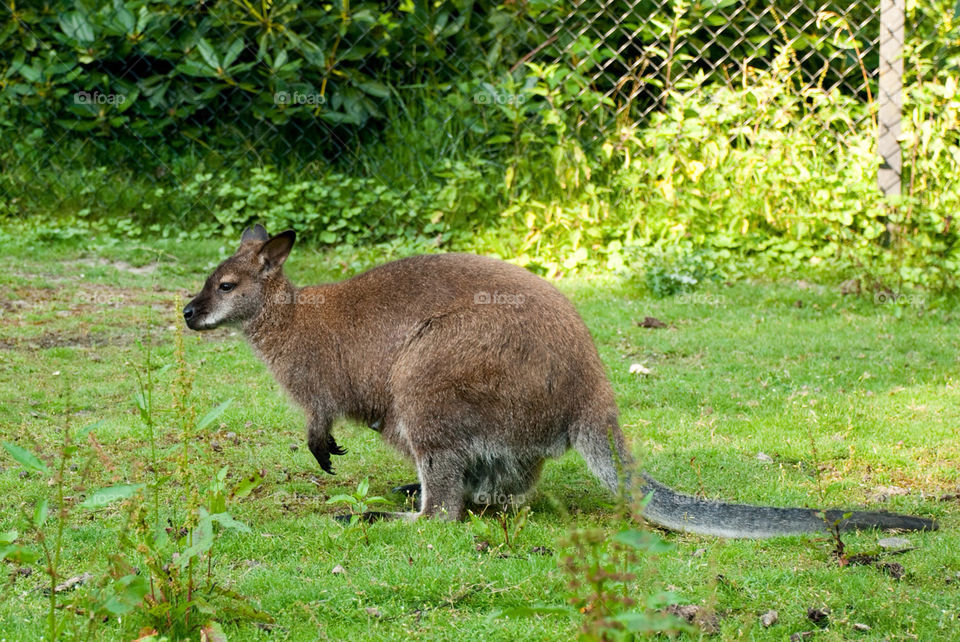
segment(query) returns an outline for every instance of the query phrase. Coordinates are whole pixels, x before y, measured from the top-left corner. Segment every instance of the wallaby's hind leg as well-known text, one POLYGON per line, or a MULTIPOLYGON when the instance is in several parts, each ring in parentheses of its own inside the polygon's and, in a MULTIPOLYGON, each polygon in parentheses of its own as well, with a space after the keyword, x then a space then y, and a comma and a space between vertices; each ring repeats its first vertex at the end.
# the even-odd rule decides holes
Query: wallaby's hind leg
POLYGON ((615 417, 611 420, 583 425, 573 433, 571 441, 574 448, 585 460, 591 472, 613 492, 629 491, 633 461, 626 447, 624 437, 615 417))
POLYGON ((420 502, 421 509, 419 515, 426 517, 441 516, 451 520, 460 520, 464 515, 464 465, 460 457, 450 450, 424 454, 417 457, 416 464, 421 489, 420 502))

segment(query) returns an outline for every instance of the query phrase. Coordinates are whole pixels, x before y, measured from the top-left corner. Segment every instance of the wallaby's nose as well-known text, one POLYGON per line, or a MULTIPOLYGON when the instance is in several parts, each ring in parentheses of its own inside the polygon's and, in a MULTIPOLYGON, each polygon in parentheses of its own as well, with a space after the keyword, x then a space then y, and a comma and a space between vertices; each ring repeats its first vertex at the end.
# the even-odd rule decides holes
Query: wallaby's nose
POLYGON ((194 317, 195 313, 194 307, 192 302, 185 307, 183 311, 183 315, 184 319, 188 322, 194 317))

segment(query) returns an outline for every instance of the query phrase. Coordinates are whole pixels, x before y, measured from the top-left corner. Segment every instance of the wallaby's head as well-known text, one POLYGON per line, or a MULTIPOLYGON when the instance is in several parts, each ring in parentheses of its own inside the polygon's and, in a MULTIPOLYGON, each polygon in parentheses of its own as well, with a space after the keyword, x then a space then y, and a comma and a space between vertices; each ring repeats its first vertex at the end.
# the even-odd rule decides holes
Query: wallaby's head
POLYGON ((275 285, 284 281, 282 266, 293 246, 295 239, 294 231, 288 230, 270 238, 263 226, 258 224, 243 231, 240 245, 235 254, 221 263, 207 279, 201 292, 184 308, 183 315, 188 327, 194 330, 209 330, 224 324, 239 324, 256 317, 271 296, 276 296, 275 285))

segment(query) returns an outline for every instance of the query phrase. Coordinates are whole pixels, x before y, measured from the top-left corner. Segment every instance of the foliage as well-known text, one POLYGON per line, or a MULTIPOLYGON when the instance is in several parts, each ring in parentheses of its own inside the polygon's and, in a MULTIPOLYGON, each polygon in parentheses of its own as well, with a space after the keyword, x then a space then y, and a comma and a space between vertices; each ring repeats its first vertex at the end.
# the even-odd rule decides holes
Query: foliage
POLYGON ((524 27, 550 21, 555 14, 543 1, 515 7, 485 0, 438 3, 409 0, 384 7, 380 2, 337 2, 327 5, 301 0, 285 0, 261 5, 220 0, 200 5, 180 0, 54 0, 39 6, 11 4, 9 20, 0 34, 0 59, 5 60, 0 115, 12 122, 85 133, 101 139, 123 141, 135 152, 143 141, 169 136, 168 142, 181 149, 198 143, 224 150, 234 144, 248 150, 263 146, 263 137, 274 133, 272 150, 280 156, 306 143, 317 157, 321 151, 345 152, 331 133, 344 128, 359 132, 370 120, 383 120, 383 103, 407 83, 424 81, 423 69, 434 84, 448 82, 454 74, 501 66, 517 58, 533 35, 524 27), (221 112, 233 115, 229 124, 219 121, 221 112))
POLYGON ((195 410, 188 400, 194 376, 185 358, 182 336, 178 334, 174 359, 176 368, 172 413, 179 426, 178 440, 163 456, 158 452, 154 402, 155 370, 149 345, 143 348, 144 362, 137 374, 138 389, 135 400, 151 446, 149 467, 153 474, 153 483, 149 485, 154 502, 135 505, 128 515, 127 529, 121 532, 119 540, 128 555, 137 555, 149 572, 150 586, 143 599, 143 610, 154 628, 178 638, 188 637, 234 619, 272 622, 270 615, 251 605, 247 598, 216 580, 213 562, 214 548, 222 531, 249 533, 251 529, 228 513, 229 505, 250 495, 263 481, 263 473, 255 472, 233 484, 228 483, 228 466, 221 466, 204 488, 196 480, 198 472, 211 472, 191 446, 230 405, 230 401, 222 403, 197 420, 195 410), (185 505, 176 502, 173 511, 161 510, 163 489, 172 481, 185 490, 185 505), (174 468, 165 475, 161 472, 172 464, 174 468))
POLYGON ((676 547, 652 532, 626 529, 611 536, 602 529, 575 529, 564 542, 571 549, 561 563, 568 577, 568 607, 540 605, 524 606, 498 611, 496 617, 526 617, 548 615, 582 615, 582 621, 579 638, 584 641, 629 640, 641 636, 654 636, 660 634, 695 633, 692 627, 664 611, 666 606, 677 603, 677 597, 667 592, 656 592, 641 586, 639 572, 645 565, 640 559, 640 555, 654 556, 671 551, 676 547))
POLYGON ((370 507, 374 505, 391 503, 386 499, 379 496, 368 496, 369 486, 369 480, 365 479, 358 484, 356 491, 351 494, 338 494, 331 497, 327 500, 326 504, 343 505, 348 507, 350 511, 349 527, 353 528, 360 527, 365 543, 369 544, 367 525, 370 507))
MULTIPOLYGON (((960 189, 951 178, 960 170, 959 27, 947 0, 921 0, 907 9, 919 32, 907 42, 904 133, 905 195, 886 200, 876 190, 875 105, 868 97, 826 89, 832 82, 811 83, 806 54, 816 47, 838 48, 865 70, 874 64, 855 54, 864 35, 859 21, 823 14, 818 27, 833 38, 786 32, 760 43, 710 40, 728 3, 671 3, 669 9, 638 26, 638 42, 711 42, 708 47, 734 47, 752 61, 734 81, 705 70, 677 81, 668 70, 691 62, 690 51, 649 48, 657 62, 643 79, 667 97, 646 123, 614 118, 620 106, 603 97, 596 73, 611 73, 621 61, 596 42, 550 42, 537 56, 525 57, 564 8, 563 3, 403 2, 388 9, 368 3, 331 5, 328 11, 289 1, 259 9, 225 1, 199 7, 170 3, 117 0, 111 6, 80 3, 69 11, 20 9, 0 47, 16 47, 22 58, 6 70, 5 105, 35 105, 43 97, 119 81, 110 74, 135 56, 146 62, 133 106, 108 105, 96 119, 129 119, 91 127, 90 135, 162 135, 168 126, 210 143, 200 149, 151 142, 154 163, 146 172, 139 161, 120 167, 122 158, 72 148, 38 175, 31 168, 45 165, 50 109, 16 115, 23 135, 0 142, 0 191, 15 195, 0 201, 0 239, 83 241, 91 236, 130 237, 229 238, 256 220, 273 229, 293 227, 304 240, 346 252, 381 243, 389 254, 452 249, 500 255, 548 276, 583 270, 620 272, 662 295, 683 292, 699 268, 674 266, 697 256, 706 272, 734 277, 773 270, 861 280, 863 288, 955 290, 960 262, 954 213, 960 205, 960 189), (340 139, 337 128, 355 128, 358 146, 303 165, 287 160, 288 124, 323 121, 322 136, 299 134, 294 143, 340 139), (237 114, 244 135, 260 137, 263 122, 279 129, 258 145, 237 145, 210 115, 225 109, 237 114), (325 105, 275 104, 273 93, 292 90, 325 95, 325 105), (43 72, 42 56, 52 52, 81 62, 43 72), (551 53, 572 52, 576 61, 551 59, 551 53), (249 66, 260 55, 273 64, 249 66), (254 21, 248 12, 267 11, 254 21)), ((763 14, 766 26, 783 7, 763 14)))
MULTIPOLYGON (((146 362, 137 375, 138 388, 135 401, 146 430, 151 454, 149 465, 154 477, 151 483, 118 484, 92 491, 76 506, 87 511, 101 511, 120 501, 127 501, 127 522, 114 533, 119 546, 111 555, 104 575, 70 579, 70 586, 88 584, 68 609, 64 609, 61 562, 65 530, 72 520, 72 510, 65 498, 65 470, 81 452, 82 444, 99 424, 76 431, 65 425, 57 465, 53 471, 30 450, 7 441, 2 444, 9 455, 27 470, 51 476, 55 520, 52 529, 45 528, 50 514, 48 498, 37 503, 27 529, 41 551, 21 543, 16 529, 0 534, 0 559, 23 565, 42 559, 49 579, 47 633, 50 640, 62 639, 70 628, 75 636, 92 637, 104 618, 126 616, 136 611, 146 616, 154 630, 166 631, 178 639, 219 630, 220 622, 238 620, 273 621, 268 614, 251 605, 247 598, 216 581, 212 556, 219 529, 250 533, 249 527, 230 516, 227 505, 250 495, 264 479, 259 471, 228 486, 228 467, 221 467, 201 495, 193 484, 194 470, 202 465, 190 455, 189 447, 196 437, 227 409, 229 402, 219 405, 196 422, 192 407, 186 403, 191 377, 182 353, 182 341, 177 355, 178 375, 174 411, 181 424, 180 441, 160 457, 154 404, 155 364, 151 363, 149 346, 144 349, 146 362), (161 510, 161 493, 170 482, 187 490, 188 505, 161 510), (172 474, 160 474, 173 458, 178 463, 172 474), (85 628, 80 629, 71 617, 86 615, 85 628)), ((95 441, 90 442, 87 466, 97 451, 95 441)))
MULTIPOLYGON (((49 478, 48 486, 52 487, 52 498, 43 498, 35 504, 32 515, 26 515, 27 534, 33 542, 33 546, 19 542, 19 532, 13 530, 0 534, 0 561, 7 560, 18 565, 27 565, 41 559, 48 582, 46 592, 49 606, 46 616, 46 636, 51 640, 62 639, 70 629, 74 635, 93 635, 99 621, 105 617, 125 615, 138 606, 148 589, 146 580, 131 567, 115 559, 107 575, 98 579, 83 603, 87 613, 85 631, 71 617, 72 613, 83 614, 84 610, 77 606, 79 599, 68 605, 65 595, 69 589, 87 580, 84 576, 65 581, 62 560, 66 530, 75 519, 73 507, 65 495, 69 489, 65 474, 73 461, 83 454, 84 443, 99 424, 92 424, 76 431, 67 423, 63 428, 56 464, 53 470, 26 447, 3 441, 3 447, 11 457, 25 469, 49 478), (50 525, 51 505, 53 509, 53 519, 50 525)), ((102 509, 118 501, 130 499, 143 488, 143 484, 123 484, 92 491, 78 507, 88 510, 102 509)), ((94 450, 87 445, 86 450, 94 450)))
POLYGON ((486 508, 478 514, 468 510, 468 514, 474 533, 474 537, 478 542, 478 550, 484 550, 491 554, 496 553, 500 554, 501 549, 506 548, 516 554, 518 547, 518 541, 530 517, 532 512, 529 506, 510 506, 492 510, 492 519, 484 519, 486 508), (491 546, 492 542, 497 542, 495 546, 491 546))

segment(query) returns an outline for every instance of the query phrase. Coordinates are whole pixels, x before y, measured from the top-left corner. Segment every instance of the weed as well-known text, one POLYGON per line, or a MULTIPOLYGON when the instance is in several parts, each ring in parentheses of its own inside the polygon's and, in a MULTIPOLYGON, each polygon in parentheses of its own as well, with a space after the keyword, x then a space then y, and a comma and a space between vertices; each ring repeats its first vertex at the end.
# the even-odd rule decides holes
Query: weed
POLYGON ((327 500, 327 504, 339 504, 346 505, 350 511, 349 528, 360 527, 365 544, 370 544, 368 533, 368 521, 367 516, 372 505, 389 504, 389 500, 379 496, 368 497, 369 481, 366 477, 358 485, 356 490, 351 494, 339 494, 331 497, 327 500))

